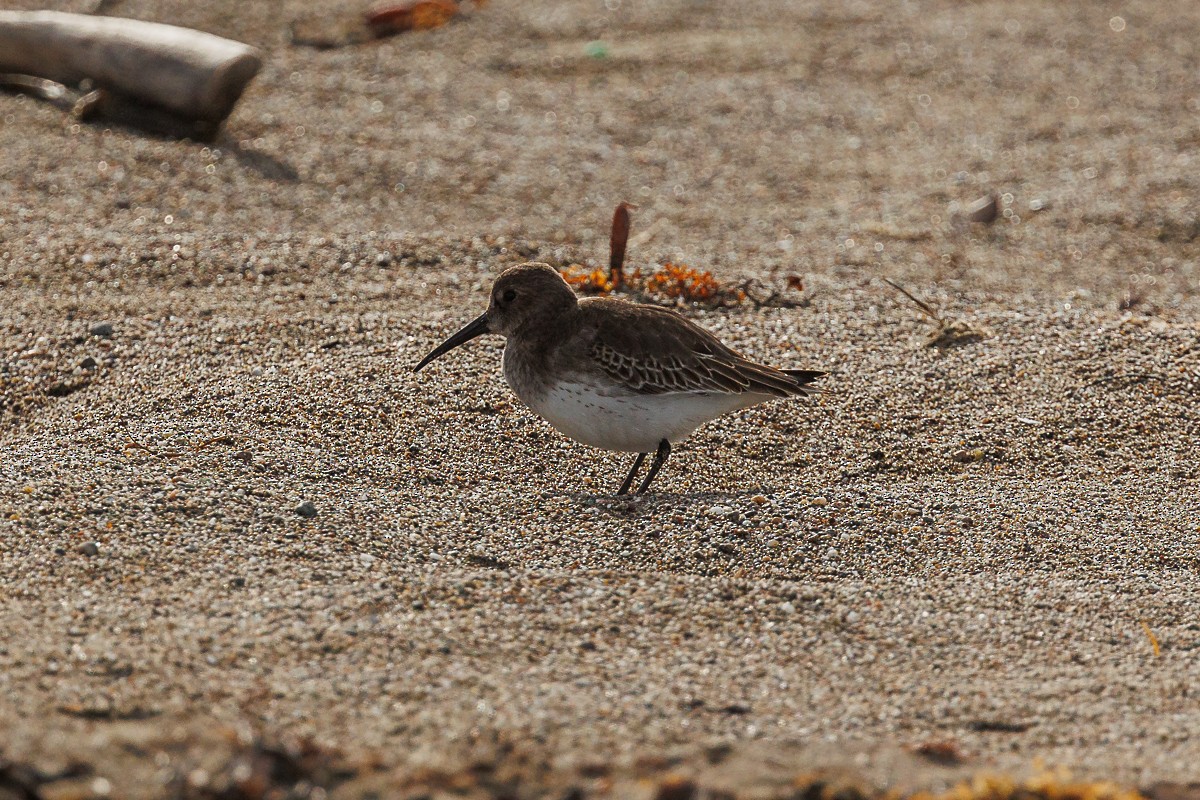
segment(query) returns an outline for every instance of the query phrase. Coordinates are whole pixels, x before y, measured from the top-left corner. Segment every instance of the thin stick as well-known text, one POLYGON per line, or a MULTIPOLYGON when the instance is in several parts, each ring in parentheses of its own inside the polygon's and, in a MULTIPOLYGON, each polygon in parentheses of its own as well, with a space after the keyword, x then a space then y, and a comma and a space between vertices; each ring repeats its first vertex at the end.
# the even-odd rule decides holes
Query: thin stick
POLYGON ((916 297, 898 284, 886 278, 881 279, 900 292, 915 304, 921 310, 940 325, 943 325, 943 321, 940 315, 936 312, 926 303, 916 297))
POLYGON ((131 432, 127 420, 121 420, 121 424, 125 431, 130 441, 127 447, 143 450, 155 457, 161 458, 162 456, 159 452, 146 445, 142 444, 131 432))
POLYGON ((1140 623, 1152 647, 1155 657, 1159 656, 1161 651, 1159 641, 1146 621, 1140 619, 1140 623))

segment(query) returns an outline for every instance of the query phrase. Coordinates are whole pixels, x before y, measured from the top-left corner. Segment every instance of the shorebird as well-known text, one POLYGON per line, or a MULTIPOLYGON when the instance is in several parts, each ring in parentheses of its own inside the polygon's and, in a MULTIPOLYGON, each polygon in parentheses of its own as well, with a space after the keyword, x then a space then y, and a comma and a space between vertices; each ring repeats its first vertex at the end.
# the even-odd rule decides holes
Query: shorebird
POLYGON ((809 395, 817 390, 809 385, 826 373, 814 370, 779 369, 753 362, 720 342, 715 336, 669 309, 611 298, 578 298, 559 273, 545 264, 528 263, 506 269, 493 283, 488 310, 436 347, 414 367, 414 373, 447 352, 485 333, 506 336, 502 362, 506 383, 525 404, 566 436, 592 447, 638 454, 617 495, 627 494, 648 453, 656 454, 636 493, 643 495, 666 461, 673 446, 703 424, 727 412, 778 398, 809 395))

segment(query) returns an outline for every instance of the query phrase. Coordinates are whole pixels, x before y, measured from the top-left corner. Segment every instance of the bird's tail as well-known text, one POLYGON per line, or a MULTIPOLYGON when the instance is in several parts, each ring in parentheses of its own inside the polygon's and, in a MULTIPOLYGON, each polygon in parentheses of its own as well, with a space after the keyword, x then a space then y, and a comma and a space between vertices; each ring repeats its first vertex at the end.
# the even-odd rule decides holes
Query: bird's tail
POLYGON ((814 382, 827 374, 826 371, 790 369, 783 370, 783 372, 793 379, 800 390, 800 394, 806 395, 823 391, 823 390, 810 385, 814 382))

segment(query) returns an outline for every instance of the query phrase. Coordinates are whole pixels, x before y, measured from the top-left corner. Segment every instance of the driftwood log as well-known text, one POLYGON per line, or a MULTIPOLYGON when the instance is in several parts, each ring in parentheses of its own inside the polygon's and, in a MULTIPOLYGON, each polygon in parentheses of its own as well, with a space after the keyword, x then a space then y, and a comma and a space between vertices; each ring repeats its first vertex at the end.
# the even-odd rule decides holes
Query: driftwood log
POLYGON ((228 116, 248 84, 261 68, 262 61, 256 48, 207 33, 169 25, 129 19, 43 11, 32 12, 0 11, 0 72, 21 73, 73 85, 89 78, 95 85, 186 119, 218 124, 228 116))

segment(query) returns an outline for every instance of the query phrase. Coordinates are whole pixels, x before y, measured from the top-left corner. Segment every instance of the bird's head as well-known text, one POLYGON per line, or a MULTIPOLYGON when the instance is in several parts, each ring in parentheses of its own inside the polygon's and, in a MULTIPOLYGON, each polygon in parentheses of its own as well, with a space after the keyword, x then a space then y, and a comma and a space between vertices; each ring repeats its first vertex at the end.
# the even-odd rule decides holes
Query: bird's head
POLYGON ((414 368, 414 372, 449 351, 483 334, 492 333, 507 337, 527 332, 540 325, 553 326, 554 321, 574 310, 578 302, 577 297, 559 273, 548 265, 540 263, 527 263, 506 269, 493 283, 488 310, 457 332, 432 351, 414 368))

